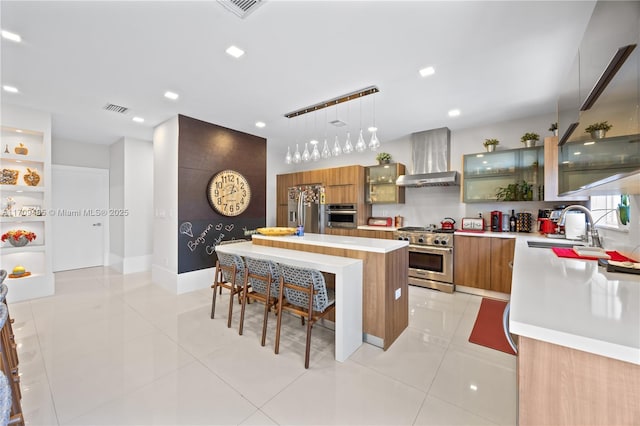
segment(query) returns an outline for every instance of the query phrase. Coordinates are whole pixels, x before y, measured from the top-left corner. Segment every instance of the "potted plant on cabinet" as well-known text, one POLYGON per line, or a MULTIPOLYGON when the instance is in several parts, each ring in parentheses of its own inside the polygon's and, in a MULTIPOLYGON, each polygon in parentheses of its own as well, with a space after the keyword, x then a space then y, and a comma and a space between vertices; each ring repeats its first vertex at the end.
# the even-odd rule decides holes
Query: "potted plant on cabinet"
POLYGON ((610 130, 613 126, 606 121, 595 123, 590 125, 586 127, 585 132, 590 133, 592 138, 596 139, 600 139, 606 137, 606 132, 610 130))
POLYGON ((391 156, 390 154, 385 152, 381 152, 376 156, 376 160, 377 160, 379 164, 389 164, 391 160, 391 156))
POLYGON ((618 217, 620 224, 625 225, 629 222, 630 218, 629 217, 629 196, 625 194, 620 196, 621 199, 618 205, 618 217))
POLYGON ((495 150, 496 146, 499 144, 499 140, 495 139, 485 139, 484 143, 483 141, 483 146, 484 146, 487 152, 491 152, 495 150))
POLYGON ((555 122, 551 124, 548 130, 552 132, 554 136, 558 136, 558 124, 559 123, 555 122))
POLYGON ((521 141, 525 144, 525 147, 534 147, 536 143, 539 139, 539 135, 537 133, 529 132, 527 133, 526 133, 521 137, 521 141))

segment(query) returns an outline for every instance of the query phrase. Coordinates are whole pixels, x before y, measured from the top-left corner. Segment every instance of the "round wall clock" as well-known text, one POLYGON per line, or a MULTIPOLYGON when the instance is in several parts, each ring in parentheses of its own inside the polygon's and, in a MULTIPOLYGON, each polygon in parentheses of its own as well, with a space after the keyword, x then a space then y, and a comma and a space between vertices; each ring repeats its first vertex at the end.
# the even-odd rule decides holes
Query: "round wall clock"
POLYGON ((227 216, 238 216, 248 208, 251 198, 251 191, 248 182, 244 176, 238 172, 233 170, 224 170, 214 175, 209 182, 207 189, 208 200, 213 209, 222 215, 227 216))

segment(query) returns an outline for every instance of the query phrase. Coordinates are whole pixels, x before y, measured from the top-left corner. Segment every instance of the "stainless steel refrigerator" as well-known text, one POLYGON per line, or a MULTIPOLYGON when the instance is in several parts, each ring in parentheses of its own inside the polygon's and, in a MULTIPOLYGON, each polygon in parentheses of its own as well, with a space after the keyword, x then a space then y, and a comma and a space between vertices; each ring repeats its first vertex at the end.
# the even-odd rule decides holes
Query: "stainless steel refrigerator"
POLYGON ((324 233, 325 225, 324 192, 324 187, 315 183, 314 185, 307 185, 292 187, 288 188, 288 227, 297 227, 303 224, 305 233, 324 233))

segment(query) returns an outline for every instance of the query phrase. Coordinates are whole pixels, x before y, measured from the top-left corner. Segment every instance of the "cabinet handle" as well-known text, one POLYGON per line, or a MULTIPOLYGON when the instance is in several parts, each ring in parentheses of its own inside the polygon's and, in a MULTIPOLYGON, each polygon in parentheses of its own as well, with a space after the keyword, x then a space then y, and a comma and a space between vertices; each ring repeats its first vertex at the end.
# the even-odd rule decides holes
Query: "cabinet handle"
POLYGON ((511 260, 509 262, 508 260, 508 265, 512 270, 513 268, 513 261, 511 260))

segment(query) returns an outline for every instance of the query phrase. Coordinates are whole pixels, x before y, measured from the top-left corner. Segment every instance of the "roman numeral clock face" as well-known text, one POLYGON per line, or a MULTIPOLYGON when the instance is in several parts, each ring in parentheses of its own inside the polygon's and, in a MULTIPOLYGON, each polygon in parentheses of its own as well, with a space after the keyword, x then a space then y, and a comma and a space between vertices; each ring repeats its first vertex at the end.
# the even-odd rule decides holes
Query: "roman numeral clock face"
POLYGON ((208 200, 213 209, 220 214, 226 216, 237 216, 244 212, 248 207, 251 199, 251 192, 247 179, 241 174, 232 170, 224 170, 213 176, 208 185, 208 200))

